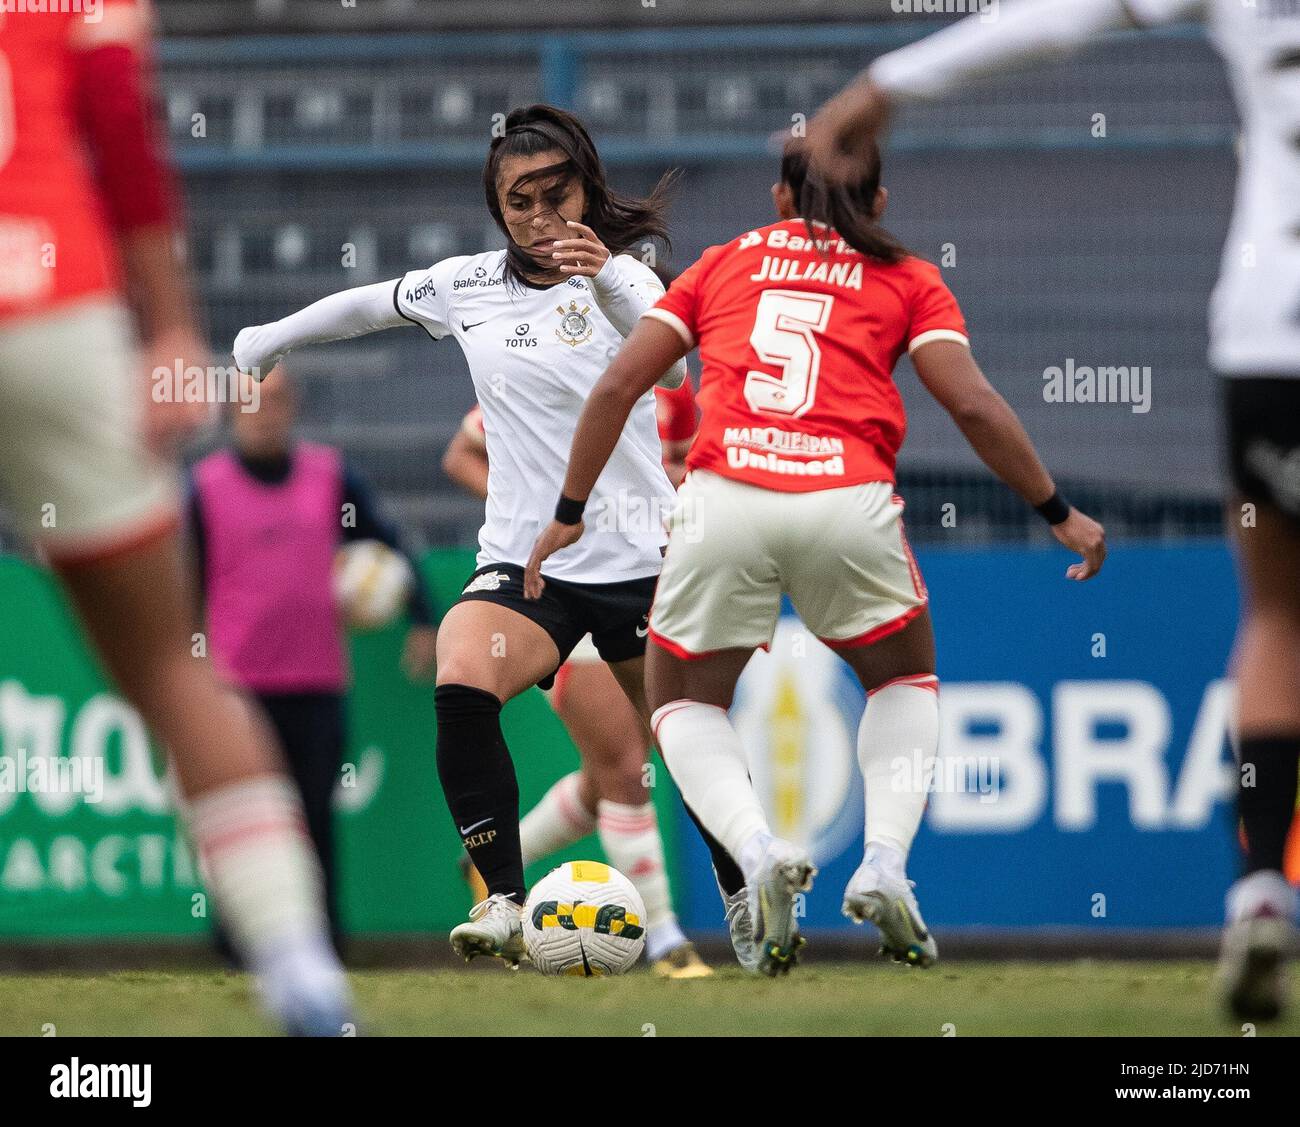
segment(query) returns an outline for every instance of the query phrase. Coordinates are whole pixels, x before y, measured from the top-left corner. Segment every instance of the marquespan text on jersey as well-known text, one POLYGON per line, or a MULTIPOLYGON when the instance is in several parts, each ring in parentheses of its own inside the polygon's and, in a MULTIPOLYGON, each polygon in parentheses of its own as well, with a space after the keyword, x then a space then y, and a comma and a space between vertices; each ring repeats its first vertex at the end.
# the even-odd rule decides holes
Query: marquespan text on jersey
POLYGON ((766 451, 815 455, 842 455, 845 449, 843 439, 837 437, 787 431, 774 427, 725 427, 723 437, 724 446, 744 446, 766 451))

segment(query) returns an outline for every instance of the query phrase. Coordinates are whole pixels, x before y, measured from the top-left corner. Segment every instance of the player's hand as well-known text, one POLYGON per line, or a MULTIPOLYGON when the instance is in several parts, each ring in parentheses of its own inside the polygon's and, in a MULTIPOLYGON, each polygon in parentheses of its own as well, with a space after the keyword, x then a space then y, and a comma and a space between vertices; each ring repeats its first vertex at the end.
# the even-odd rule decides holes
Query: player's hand
POLYGON ((571 276, 594 277, 610 257, 610 252, 591 228, 579 222, 568 220, 566 224, 574 233, 575 237, 556 241, 553 245, 552 257, 561 273, 571 276))
POLYGON ((1107 552, 1104 529, 1100 524, 1073 507, 1066 520, 1051 527, 1053 534, 1065 546, 1083 556, 1082 562, 1071 565, 1066 572, 1068 578, 1081 581, 1089 579, 1100 571, 1107 552))
POLYGON ((414 625, 409 629, 405 641, 401 661, 402 669, 411 681, 419 683, 431 681, 436 668, 437 629, 431 625, 414 625))
POLYGON ((261 335, 262 326, 249 326, 239 331, 232 347, 232 357, 238 370, 245 375, 250 375, 258 382, 262 382, 283 358, 283 354, 263 354, 261 335))
POLYGON ((187 369, 198 368, 206 371, 210 363, 208 345, 195 330, 186 325, 164 331, 144 344, 142 352, 147 395, 142 428, 144 440, 149 450, 160 458, 171 458, 194 432, 213 421, 220 413, 217 403, 185 401, 184 387, 177 389, 175 373, 180 371, 183 383, 187 369))
POLYGON ((553 520, 539 537, 535 544, 525 570, 524 581, 524 593, 526 598, 534 600, 540 597, 545 586, 545 582, 541 574, 541 566, 551 555, 577 542, 586 528, 582 522, 572 525, 553 520))
POLYGON ((887 95, 869 79, 861 78, 848 86, 822 106, 809 124, 803 147, 812 169, 829 184, 843 184, 860 178, 867 169, 868 159, 867 145, 882 131, 888 120, 891 107, 887 95))

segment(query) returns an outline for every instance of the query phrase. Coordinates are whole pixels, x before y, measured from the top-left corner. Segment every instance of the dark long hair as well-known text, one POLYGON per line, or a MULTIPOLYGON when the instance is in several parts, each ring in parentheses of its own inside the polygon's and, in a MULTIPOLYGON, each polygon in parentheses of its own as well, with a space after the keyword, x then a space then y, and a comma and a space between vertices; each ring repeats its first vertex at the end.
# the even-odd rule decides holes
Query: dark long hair
POLYGON ((780 169, 782 182, 789 186, 799 207, 800 215, 807 221, 829 225, 852 247, 868 257, 893 264, 910 254, 905 246, 876 222, 872 215, 881 177, 881 160, 878 148, 873 142, 866 147, 867 169, 859 180, 842 186, 830 187, 810 171, 807 157, 796 143, 787 144, 780 169))
POLYGON ((648 197, 641 199, 620 194, 609 186, 603 164, 585 127, 576 116, 553 106, 539 104, 513 110, 506 118, 504 133, 492 141, 482 174, 488 209, 508 241, 505 277, 510 281, 523 283, 526 275, 539 273, 539 265, 510 237, 498 198, 498 181, 501 163, 506 156, 530 156, 558 149, 563 158, 524 177, 521 184, 563 176, 579 179, 585 191, 586 205, 582 221, 592 228, 614 256, 623 253, 644 240, 657 239, 670 251, 671 246, 665 214, 671 188, 680 174, 676 169, 665 174, 648 197))

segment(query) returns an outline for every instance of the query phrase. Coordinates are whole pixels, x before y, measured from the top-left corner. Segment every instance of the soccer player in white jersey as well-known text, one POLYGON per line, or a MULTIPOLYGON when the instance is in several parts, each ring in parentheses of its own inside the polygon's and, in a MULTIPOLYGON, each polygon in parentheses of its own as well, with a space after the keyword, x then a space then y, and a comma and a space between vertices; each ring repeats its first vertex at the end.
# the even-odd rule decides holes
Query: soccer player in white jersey
MULTIPOLYGON (((645 200, 619 194, 609 186, 595 147, 579 119, 554 107, 538 105, 510 112, 502 135, 493 140, 483 172, 487 207, 507 240, 506 249, 448 259, 398 279, 337 293, 277 322, 243 329, 233 345, 236 362, 242 370, 266 373, 294 347, 417 324, 434 340, 453 337, 466 355, 483 419, 490 469, 477 568, 440 626, 437 652, 437 763, 444 794, 464 846, 490 893, 451 934, 453 948, 467 959, 487 953, 516 966, 523 953, 520 914, 525 897, 516 776, 500 725, 501 705, 537 683, 546 689, 569 653, 587 633, 629 699, 648 722, 643 686, 647 618, 666 540, 664 521, 675 497, 662 465, 654 396, 648 391, 635 406, 594 501, 599 510, 591 538, 551 562, 549 596, 543 603, 523 598, 522 575, 533 541, 550 519, 576 420, 588 393, 642 312, 664 292, 652 270, 628 251, 667 236, 663 213, 669 177, 645 200)), ((716 842, 709 843, 722 879, 737 887, 741 878, 716 842)), ((687 372, 683 361, 663 373, 664 386, 679 387, 687 372)))
MULTIPOLYGON (((680 928, 673 905, 656 809, 647 792, 646 771, 649 733, 629 701, 625 699, 589 636, 582 639, 558 671, 547 697, 579 753, 580 767, 558 779, 523 817, 519 827, 525 868, 595 832, 609 862, 633 882, 645 905, 646 957, 655 975, 675 979, 706 977, 712 973, 680 928)), ((465 417, 443 456, 443 471, 464 490, 483 501, 487 499, 490 470, 481 408, 475 406, 465 417)), ((685 473, 684 456, 696 429, 696 409, 689 379, 676 390, 656 389, 657 415, 666 471, 675 487, 685 473)), ((486 898, 487 890, 467 854, 462 857, 461 870, 476 899, 486 898)))
POLYGON ((797 152, 788 151, 773 194, 781 221, 708 249, 645 315, 588 399, 578 426, 556 518, 537 542, 525 578, 529 596, 546 596, 546 561, 584 541, 583 508, 602 475, 628 412, 662 372, 698 345, 702 363, 700 432, 693 445, 651 618, 646 682, 656 741, 685 799, 744 873, 755 970, 773 976, 789 971, 797 952, 796 894, 811 887, 814 868, 804 847, 775 838, 749 778, 747 759, 727 714, 740 673, 756 648, 771 645, 785 593, 805 625, 848 663, 869 695, 856 746, 865 784, 865 857, 844 891, 843 914, 880 928, 883 954, 919 967, 932 966, 938 954, 906 875, 906 861, 924 810, 927 788, 898 786, 896 761, 933 764, 938 740, 937 678, 926 588, 904 537, 893 471, 906 428, 904 406, 891 372, 908 351, 923 384, 952 415, 981 459, 1052 525, 1056 538, 1085 557, 1067 569, 1068 578, 1085 581, 1098 571, 1106 553, 1102 528, 1063 500, 1016 417, 973 362, 962 314, 935 266, 911 255, 876 223, 886 201, 877 162, 852 189, 830 194, 832 226, 815 226, 800 217, 802 200, 828 197, 797 152))
POLYGON ((997 21, 964 20, 911 46, 878 58, 859 79, 825 106, 809 127, 809 154, 831 180, 852 178, 893 106, 944 97, 976 78, 1059 54, 1109 30, 1200 18, 1229 70, 1244 132, 1235 208, 1210 313, 1210 362, 1222 381, 1234 497, 1228 513, 1239 557, 1244 600, 1234 658, 1240 778, 1236 802, 1246 842, 1243 875, 1228 891, 1219 980, 1226 1004, 1242 1019, 1266 1020, 1279 1014, 1285 997, 1283 973, 1297 907, 1296 891, 1283 876, 1285 844, 1295 813, 1300 760, 1300 428, 1300 82, 1300 0, 1027 0, 1002 5, 997 21), (1242 517, 1246 503, 1257 512, 1252 527, 1242 517))

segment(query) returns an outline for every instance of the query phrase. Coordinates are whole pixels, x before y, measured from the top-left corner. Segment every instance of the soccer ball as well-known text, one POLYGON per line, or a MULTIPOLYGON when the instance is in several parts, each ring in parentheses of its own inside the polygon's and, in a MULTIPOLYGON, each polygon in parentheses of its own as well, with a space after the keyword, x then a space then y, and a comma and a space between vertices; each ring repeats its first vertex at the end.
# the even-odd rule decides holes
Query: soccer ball
POLYGON ((523 937, 529 957, 542 974, 593 977, 622 974, 633 966, 644 949, 644 903, 632 883, 624 875, 606 864, 592 861, 572 861, 559 866, 534 885, 526 901, 523 916, 523 937))
POLYGON ((408 598, 413 582, 412 568, 404 556, 377 540, 361 540, 343 546, 336 554, 333 566, 333 581, 335 597, 349 627, 360 630, 379 629, 393 621, 408 598))

